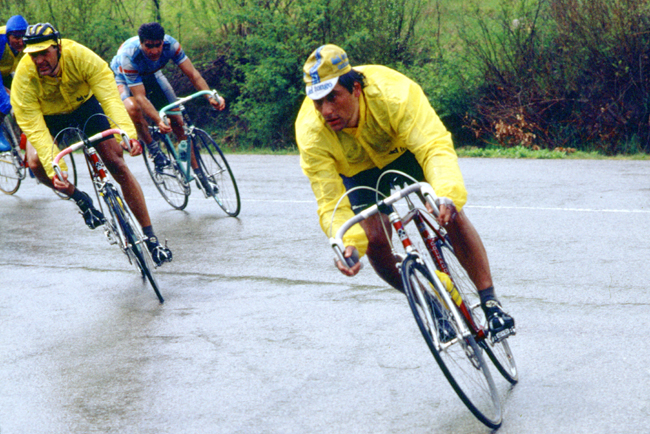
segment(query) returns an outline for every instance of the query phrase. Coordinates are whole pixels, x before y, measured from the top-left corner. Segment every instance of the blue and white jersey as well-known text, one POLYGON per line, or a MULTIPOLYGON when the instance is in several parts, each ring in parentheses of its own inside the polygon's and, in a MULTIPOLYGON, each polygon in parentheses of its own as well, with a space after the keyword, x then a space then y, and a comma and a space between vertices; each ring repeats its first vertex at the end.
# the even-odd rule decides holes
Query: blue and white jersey
POLYGON ((179 42, 169 35, 165 35, 163 42, 163 49, 158 61, 151 61, 145 54, 141 48, 139 37, 135 36, 124 42, 118 50, 117 54, 112 60, 110 65, 116 77, 118 84, 124 83, 130 87, 142 84, 142 76, 153 74, 160 70, 171 60, 177 65, 188 59, 179 42))

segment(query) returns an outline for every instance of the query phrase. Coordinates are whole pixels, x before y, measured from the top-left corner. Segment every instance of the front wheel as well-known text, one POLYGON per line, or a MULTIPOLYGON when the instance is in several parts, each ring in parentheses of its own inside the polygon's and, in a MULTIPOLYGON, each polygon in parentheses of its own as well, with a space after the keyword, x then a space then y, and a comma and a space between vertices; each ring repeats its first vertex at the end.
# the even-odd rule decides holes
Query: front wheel
POLYGON ((214 195, 216 201, 226 214, 233 217, 237 216, 240 211, 241 205, 239 193, 236 181, 231 169, 223 153, 214 140, 203 130, 196 128, 190 137, 193 146, 196 159, 211 185, 214 195))
POLYGON ((164 302, 156 279, 153 273, 154 265, 143 237, 140 233, 128 208, 119 192, 112 185, 106 184, 103 196, 108 208, 111 217, 107 219, 107 229, 111 234, 109 241, 113 236, 129 259, 130 262, 135 264, 141 273, 143 280, 148 280, 160 302, 164 302))
MULTIPOLYGON (((448 272, 454 285, 460 293, 462 298, 469 307, 474 321, 487 333, 487 321, 480 305, 480 298, 476 287, 458 260, 452 248, 449 243, 438 240, 437 247, 442 256, 447 269, 440 271, 448 272)), ((514 357, 507 340, 503 340, 497 343, 494 343, 487 337, 478 343, 485 348, 489 357, 501 375, 514 386, 518 381, 518 373, 514 357)))
POLYGON ((495 429, 501 425, 502 419, 501 406, 496 387, 483 356, 482 350, 465 327, 459 325, 440 295, 431 275, 426 267, 411 256, 404 261, 401 268, 401 275, 408 301, 419 328, 436 361, 455 392, 471 412, 488 427, 495 429))

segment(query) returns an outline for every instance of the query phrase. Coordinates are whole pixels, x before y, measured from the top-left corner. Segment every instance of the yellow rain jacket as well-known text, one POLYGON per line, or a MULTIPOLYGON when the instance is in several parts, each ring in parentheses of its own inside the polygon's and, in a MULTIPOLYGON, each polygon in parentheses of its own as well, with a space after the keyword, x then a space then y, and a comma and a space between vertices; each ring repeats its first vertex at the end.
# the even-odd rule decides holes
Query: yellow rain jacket
POLYGON ((114 76, 107 63, 91 50, 84 46, 71 40, 62 39, 62 43, 59 74, 55 77, 40 77, 30 56, 24 56, 19 63, 12 85, 11 102, 17 122, 28 139, 37 151, 40 160, 49 177, 55 176, 52 166, 53 157, 58 152, 44 120, 44 115, 67 114, 77 109, 94 94, 107 116, 112 120, 132 138, 137 138, 136 130, 122 102, 115 83, 114 76))
MULTIPOLYGON (((346 190, 339 174, 349 177, 375 167, 382 168, 397 159, 407 150, 413 153, 423 169, 427 181, 432 185, 438 196, 449 197, 460 211, 466 201, 467 195, 450 135, 431 106, 419 85, 398 72, 383 66, 369 65, 353 68, 365 74, 366 84, 361 94, 359 123, 357 128, 347 128, 339 132, 331 130, 310 99, 305 98, 296 121, 296 135, 302 170, 309 179, 317 201, 320 224, 327 236, 333 236, 342 224, 354 215, 347 197, 339 204, 330 234, 331 217, 337 202, 346 190)), ((356 225, 344 236, 344 244, 355 246, 361 255, 365 254, 368 242, 361 225, 356 225)))

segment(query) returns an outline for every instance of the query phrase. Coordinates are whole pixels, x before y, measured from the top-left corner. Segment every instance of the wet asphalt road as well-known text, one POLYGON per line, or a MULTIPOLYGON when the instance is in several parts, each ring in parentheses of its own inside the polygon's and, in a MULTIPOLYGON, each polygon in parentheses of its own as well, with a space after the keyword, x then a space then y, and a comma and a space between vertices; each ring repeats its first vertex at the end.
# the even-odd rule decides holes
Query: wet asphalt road
MULTIPOLYGON (((469 413, 447 384, 422 340, 402 295, 386 287, 367 266, 358 278, 345 278, 334 269, 328 244, 318 225, 312 192, 298 165, 298 156, 228 156, 239 182, 243 203, 240 218, 229 218, 195 189, 185 212, 172 210, 158 195, 139 158, 127 160, 141 182, 158 236, 168 238, 175 260, 156 271, 166 303, 162 306, 120 252, 106 242, 101 232, 87 230, 73 204, 61 200, 29 178, 15 195, 0 198, 0 433, 465 433, 490 432, 469 413)), ((504 423, 499 433, 627 433, 650 432, 650 372, 646 339, 650 323, 648 258, 650 254, 650 162, 462 159, 461 164, 470 196, 466 210, 486 243, 499 296, 518 322, 518 335, 510 341, 520 370, 520 383, 512 389, 501 377, 496 378, 504 405, 504 423)))

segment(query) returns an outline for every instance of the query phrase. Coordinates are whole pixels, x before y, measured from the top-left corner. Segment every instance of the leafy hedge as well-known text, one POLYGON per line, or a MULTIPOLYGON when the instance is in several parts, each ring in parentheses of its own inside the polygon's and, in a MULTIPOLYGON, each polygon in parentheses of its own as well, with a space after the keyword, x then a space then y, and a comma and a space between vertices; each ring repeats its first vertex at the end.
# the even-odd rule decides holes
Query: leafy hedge
MULTIPOLYGON (((575 147, 582 150, 599 150, 610 154, 650 151, 649 96, 650 0, 435 0, 183 0, 177 1, 151 0, 143 10, 140 0, 38 0, 31 2, 17 0, 0 3, 0 9, 7 17, 20 11, 30 22, 51 21, 65 36, 80 41, 109 61, 122 41, 135 34, 140 24, 160 17, 167 31, 182 42, 185 50, 211 86, 217 89, 228 99, 228 112, 216 114, 199 105, 193 109, 200 123, 212 124, 226 146, 281 149, 294 147, 294 121, 303 97, 302 64, 312 50, 325 43, 335 43, 347 50, 353 64, 379 63, 398 69, 421 84, 433 105, 458 142, 477 145, 488 143, 536 148, 575 147)), ((179 96, 193 91, 189 81, 175 68, 166 69, 179 96)))

